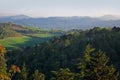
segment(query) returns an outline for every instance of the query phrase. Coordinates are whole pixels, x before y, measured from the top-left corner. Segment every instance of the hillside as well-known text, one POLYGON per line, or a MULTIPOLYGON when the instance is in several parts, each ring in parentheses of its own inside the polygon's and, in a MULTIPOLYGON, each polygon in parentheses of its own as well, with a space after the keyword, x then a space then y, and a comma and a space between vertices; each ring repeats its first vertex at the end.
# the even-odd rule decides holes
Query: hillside
POLYGON ((109 56, 110 64, 113 64, 118 71, 120 70, 120 49, 120 29, 119 27, 109 28, 103 28, 95 27, 95 28, 88 30, 72 30, 67 33, 67 34, 60 37, 57 37, 53 38, 46 43, 38 44, 34 47, 28 47, 22 50, 13 50, 12 52, 8 52, 8 58, 10 58, 8 61, 9 64, 16 64, 20 66, 22 66, 24 61, 25 65, 26 64, 28 72, 29 72, 29 78, 33 72, 37 69, 42 72, 47 76, 46 79, 47 80, 51 80, 49 79, 53 76, 52 75, 51 71, 55 71, 60 69, 61 68, 68 68, 76 73, 79 71, 76 67, 77 67, 79 62, 80 62, 83 55, 84 55, 84 51, 87 44, 89 44, 94 48, 96 48, 96 51, 102 50, 102 51, 106 52, 106 55, 109 56), (28 53, 30 54, 27 54, 28 53))
POLYGON ((38 43, 46 42, 48 40, 52 37, 61 35, 62 33, 63 35, 62 31, 55 30, 49 31, 51 30, 47 31, 49 30, 45 30, 38 28, 28 27, 24 27, 20 25, 14 24, 10 22, 8 23, 0 23, 0 44, 4 45, 6 48, 17 48, 22 47, 22 48, 26 46, 33 46, 38 43))
POLYGON ((17 25, 13 25, 9 23, 8 24, 2 23, 0 23, 0 37, 1 39, 9 37, 18 37, 23 35, 19 32, 18 33, 17 30, 18 28, 18 32, 19 31, 23 28, 22 27, 17 25))
POLYGON ((20 25, 27 26, 37 27, 47 29, 55 29, 59 30, 57 29, 64 30, 79 29, 88 29, 92 28, 96 26, 101 27, 107 27, 120 26, 120 18, 113 15, 114 16, 110 15, 106 15, 101 17, 97 17, 81 16, 65 17, 55 17, 39 18, 34 18, 23 15, 17 15, 19 16, 2 17, 0 18, 0 22, 12 22, 20 25))

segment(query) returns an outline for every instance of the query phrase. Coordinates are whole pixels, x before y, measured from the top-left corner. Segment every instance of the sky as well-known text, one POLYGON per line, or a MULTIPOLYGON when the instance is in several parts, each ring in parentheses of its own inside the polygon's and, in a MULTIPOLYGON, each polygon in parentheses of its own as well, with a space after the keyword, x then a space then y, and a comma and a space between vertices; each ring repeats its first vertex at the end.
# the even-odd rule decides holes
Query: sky
POLYGON ((119 15, 120 11, 120 0, 0 0, 0 16, 4 16, 19 15, 27 15, 33 17, 42 17, 59 16, 94 16, 92 17, 107 15, 119 15))

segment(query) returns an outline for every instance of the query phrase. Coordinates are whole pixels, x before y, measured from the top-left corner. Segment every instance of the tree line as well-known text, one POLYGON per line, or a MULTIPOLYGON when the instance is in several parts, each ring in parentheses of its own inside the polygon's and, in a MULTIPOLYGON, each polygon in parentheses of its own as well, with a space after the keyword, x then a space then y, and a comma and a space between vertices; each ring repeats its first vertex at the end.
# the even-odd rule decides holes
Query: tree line
MULTIPOLYGON (((95 50, 93 47, 92 49, 90 45, 87 45, 85 51, 84 50, 84 55, 78 65, 78 72, 70 72, 72 71, 68 68, 64 68, 64 69, 62 68, 57 71, 52 71, 50 72, 54 75, 48 80, 118 80, 119 74, 119 72, 117 72, 113 65, 108 64, 109 60, 109 59, 105 54, 105 53, 99 50, 100 51, 95 51, 95 50)), ((26 66, 24 62, 23 66, 21 70, 20 69, 19 67, 15 65, 11 65, 10 69, 8 71, 6 65, 7 67, 5 56, 4 58, 5 54, 5 48, 3 48, 0 44, 0 61, 1 59, 0 64, 0 80, 17 80, 13 78, 16 77, 17 79, 18 80, 45 80, 45 75, 38 70, 35 70, 33 74, 32 73, 32 77, 28 77, 27 67, 26 66), (14 74, 18 73, 17 74, 17 75, 14 74)))

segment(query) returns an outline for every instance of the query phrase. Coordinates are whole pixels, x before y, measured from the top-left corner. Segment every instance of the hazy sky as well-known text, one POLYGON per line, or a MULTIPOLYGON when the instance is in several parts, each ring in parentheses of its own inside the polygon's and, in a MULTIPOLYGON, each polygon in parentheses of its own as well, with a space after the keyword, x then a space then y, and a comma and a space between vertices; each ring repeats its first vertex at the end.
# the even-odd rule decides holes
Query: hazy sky
POLYGON ((14 15, 23 14, 34 17, 40 17, 57 16, 100 16, 108 14, 117 15, 119 15, 120 11, 120 0, 0 0, 0 16, 14 15))

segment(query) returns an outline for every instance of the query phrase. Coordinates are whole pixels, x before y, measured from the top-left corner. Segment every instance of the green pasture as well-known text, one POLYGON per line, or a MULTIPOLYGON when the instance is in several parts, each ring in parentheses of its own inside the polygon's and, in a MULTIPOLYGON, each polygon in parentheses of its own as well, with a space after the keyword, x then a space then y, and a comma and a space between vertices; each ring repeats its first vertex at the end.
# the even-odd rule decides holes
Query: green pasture
POLYGON ((44 38, 36 37, 24 36, 22 37, 10 37, 5 39, 1 39, 0 41, 0 45, 1 43, 5 48, 9 49, 14 48, 23 48, 29 46, 34 46, 36 44, 44 42, 48 40, 50 38, 44 38))

